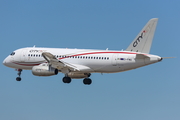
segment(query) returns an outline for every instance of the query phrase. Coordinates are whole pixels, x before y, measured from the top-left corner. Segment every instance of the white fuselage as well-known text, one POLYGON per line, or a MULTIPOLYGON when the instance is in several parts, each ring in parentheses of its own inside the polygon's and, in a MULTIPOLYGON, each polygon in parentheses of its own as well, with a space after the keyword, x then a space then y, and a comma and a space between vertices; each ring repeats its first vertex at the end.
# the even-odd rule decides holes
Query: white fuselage
POLYGON ((52 54, 58 59, 62 61, 76 66, 79 67, 80 72, 87 72, 91 73, 95 72, 104 73, 109 73, 120 72, 129 70, 148 65, 149 64, 155 63, 160 61, 161 57, 154 55, 148 54, 144 54, 149 57, 150 58, 144 58, 136 59, 136 55, 139 54, 143 54, 143 53, 134 52, 126 51, 118 51, 102 50, 98 50, 78 49, 72 49, 52 48, 44 48, 30 47, 28 48, 24 48, 16 50, 3 61, 3 64, 9 67, 17 69, 24 69, 31 70, 33 66, 36 66, 47 62, 42 55, 43 52, 48 52, 52 54))

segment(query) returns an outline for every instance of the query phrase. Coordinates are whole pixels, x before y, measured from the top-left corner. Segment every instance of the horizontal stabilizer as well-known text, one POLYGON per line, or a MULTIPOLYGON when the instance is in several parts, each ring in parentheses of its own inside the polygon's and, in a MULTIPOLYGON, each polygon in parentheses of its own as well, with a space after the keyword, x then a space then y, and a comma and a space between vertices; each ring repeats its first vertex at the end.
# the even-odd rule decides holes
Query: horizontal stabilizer
POLYGON ((136 54, 136 59, 142 59, 149 58, 149 57, 143 54, 136 54))

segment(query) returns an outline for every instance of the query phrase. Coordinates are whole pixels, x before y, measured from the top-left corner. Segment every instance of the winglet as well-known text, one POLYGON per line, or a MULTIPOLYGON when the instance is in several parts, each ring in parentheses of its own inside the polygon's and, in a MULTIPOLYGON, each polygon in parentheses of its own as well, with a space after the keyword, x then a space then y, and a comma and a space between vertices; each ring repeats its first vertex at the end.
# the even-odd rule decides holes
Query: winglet
POLYGON ((151 46, 154 35, 154 34, 156 27, 158 19, 159 18, 153 18, 151 19, 150 19, 146 25, 144 27, 133 41, 126 50, 127 51, 131 51, 145 53, 149 53, 150 51, 151 46))

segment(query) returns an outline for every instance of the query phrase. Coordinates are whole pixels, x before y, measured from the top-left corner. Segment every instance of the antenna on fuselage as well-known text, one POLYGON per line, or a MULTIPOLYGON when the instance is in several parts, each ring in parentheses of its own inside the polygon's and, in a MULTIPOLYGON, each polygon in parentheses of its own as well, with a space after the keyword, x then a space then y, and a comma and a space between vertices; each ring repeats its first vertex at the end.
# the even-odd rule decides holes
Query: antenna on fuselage
POLYGON ((32 47, 35 48, 37 46, 35 45, 32 47))

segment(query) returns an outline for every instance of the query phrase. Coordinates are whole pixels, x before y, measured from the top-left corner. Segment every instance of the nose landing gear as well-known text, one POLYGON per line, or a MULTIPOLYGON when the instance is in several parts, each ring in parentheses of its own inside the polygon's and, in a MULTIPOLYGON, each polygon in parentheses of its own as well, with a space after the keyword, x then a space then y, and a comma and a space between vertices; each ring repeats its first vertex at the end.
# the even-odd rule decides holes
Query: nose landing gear
POLYGON ((17 76, 16 81, 21 81, 21 77, 20 77, 22 70, 23 69, 17 69, 18 73, 18 78, 17 76))

